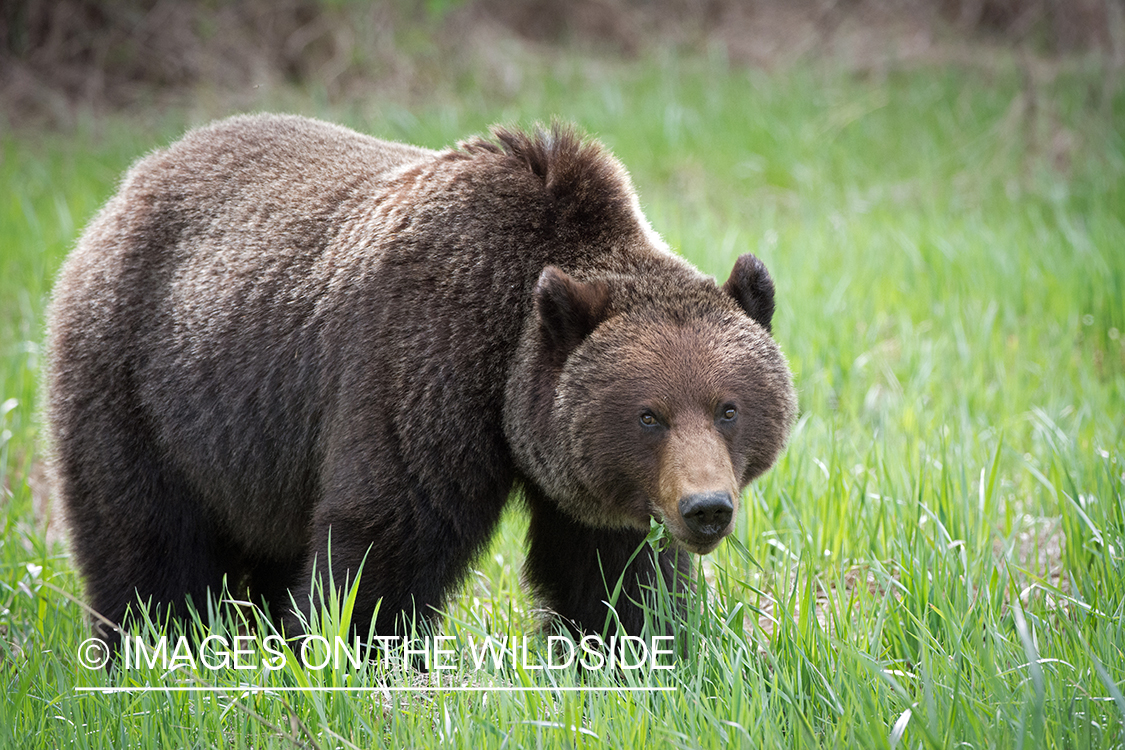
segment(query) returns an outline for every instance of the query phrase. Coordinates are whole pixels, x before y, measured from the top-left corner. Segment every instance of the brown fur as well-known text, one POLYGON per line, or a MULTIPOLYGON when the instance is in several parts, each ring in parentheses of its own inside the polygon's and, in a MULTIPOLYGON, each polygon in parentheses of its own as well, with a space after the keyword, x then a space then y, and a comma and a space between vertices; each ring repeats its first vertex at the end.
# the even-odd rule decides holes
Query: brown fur
POLYGON ((660 572, 671 589, 683 588, 688 555, 673 550, 628 561, 654 517, 664 520, 682 550, 708 551, 734 526, 689 529, 680 513, 685 493, 727 493, 731 498, 775 461, 796 409, 789 372, 769 333, 773 286, 758 259, 743 255, 723 289, 668 251, 643 218, 624 168, 604 150, 559 127, 532 135, 501 129, 441 153, 377 140, 335 126, 296 117, 253 116, 217 122, 138 162, 84 236, 60 274, 50 312, 48 406, 56 491, 68 507, 76 556, 95 609, 117 622, 139 595, 174 613, 218 589, 225 576, 287 613, 289 590, 305 608, 309 581, 330 560, 337 583, 364 568, 354 622, 363 632, 381 599, 376 628, 388 632, 405 612, 429 617, 489 539, 513 487, 520 487, 532 514, 526 576, 545 604, 578 629, 602 630, 608 586, 625 575, 618 615, 626 631, 641 630, 643 590, 660 572), (737 419, 724 421, 716 410, 736 404, 737 419), (656 428, 639 423, 643 409, 661 420, 656 428))

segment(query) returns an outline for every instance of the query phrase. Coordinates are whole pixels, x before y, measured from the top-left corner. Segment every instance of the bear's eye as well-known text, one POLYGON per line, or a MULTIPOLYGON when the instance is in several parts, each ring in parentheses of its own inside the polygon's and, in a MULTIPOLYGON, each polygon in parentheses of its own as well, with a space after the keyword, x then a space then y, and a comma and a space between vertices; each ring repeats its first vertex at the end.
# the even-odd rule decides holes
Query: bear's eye
POLYGON ((727 405, 721 409, 720 416, 721 420, 727 422, 731 422, 735 420, 737 416, 737 410, 735 406, 731 405, 727 405))
POLYGON ((659 421, 655 415, 647 411, 641 414, 640 420, 641 424, 646 427, 655 427, 659 425, 659 421))

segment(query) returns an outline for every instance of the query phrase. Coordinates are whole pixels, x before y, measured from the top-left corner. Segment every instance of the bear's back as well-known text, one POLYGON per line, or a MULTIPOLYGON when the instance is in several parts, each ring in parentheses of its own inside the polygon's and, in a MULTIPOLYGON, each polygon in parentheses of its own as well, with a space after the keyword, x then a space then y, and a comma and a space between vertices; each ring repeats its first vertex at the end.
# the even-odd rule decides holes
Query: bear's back
POLYGON ((136 164, 126 179, 124 189, 149 187, 166 190, 179 183, 184 189, 183 195, 200 204, 221 203, 230 198, 271 198, 280 191, 290 198, 298 195, 317 204, 340 194, 341 184, 356 185, 408 163, 432 158, 437 153, 420 147, 380 140, 338 125, 299 116, 264 114, 232 117, 191 132, 167 149, 157 151, 136 164))
POLYGON ((201 275, 214 283, 231 271, 235 277, 268 272, 279 263, 303 265, 314 260, 300 257, 323 249, 340 226, 339 217, 368 199, 395 169, 431 159, 436 151, 375 139, 340 126, 292 115, 252 115, 234 117, 193 131, 168 148, 151 153, 133 165, 113 199, 91 223, 61 271, 59 295, 81 294, 82 288, 104 293, 106 279, 120 287, 137 287, 142 276, 149 290, 164 288, 170 276, 201 275), (195 263, 218 265, 213 269, 192 268, 195 263))

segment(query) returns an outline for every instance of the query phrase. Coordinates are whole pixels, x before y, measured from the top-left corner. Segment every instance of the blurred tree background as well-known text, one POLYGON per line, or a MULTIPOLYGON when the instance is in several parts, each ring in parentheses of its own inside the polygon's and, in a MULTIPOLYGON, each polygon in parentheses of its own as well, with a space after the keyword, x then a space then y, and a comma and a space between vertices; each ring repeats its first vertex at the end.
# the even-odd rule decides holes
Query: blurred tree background
POLYGON ((667 50, 723 55, 733 63, 773 69, 813 58, 849 66, 858 72, 880 74, 896 67, 945 62, 988 69, 991 50, 1016 47, 1028 66, 1061 56, 1095 55, 1105 62, 1104 91, 1091 93, 1105 100, 1116 87, 1125 61, 1125 0, 575 0, 445 0, 362 2, 358 0, 250 0, 229 3, 216 0, 5 0, 0 6, 0 122, 66 124, 80 111, 128 110, 184 101, 202 88, 225 97, 226 108, 261 100, 260 92, 295 85, 315 88, 331 106, 355 98, 389 94, 401 99, 454 94, 459 76, 476 75, 474 83, 501 97, 517 88, 528 59, 547 60, 564 48, 601 56, 630 58, 667 50))

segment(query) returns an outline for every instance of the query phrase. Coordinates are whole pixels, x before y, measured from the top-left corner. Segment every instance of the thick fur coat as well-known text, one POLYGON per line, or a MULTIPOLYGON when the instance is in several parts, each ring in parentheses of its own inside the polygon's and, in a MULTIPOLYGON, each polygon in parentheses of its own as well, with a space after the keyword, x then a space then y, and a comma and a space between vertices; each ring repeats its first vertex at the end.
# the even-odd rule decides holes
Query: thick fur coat
POLYGON ((488 541, 514 488, 531 508, 526 578, 543 603, 574 629, 600 631, 606 618, 606 586, 625 576, 616 614, 630 633, 642 628, 644 591, 660 571, 670 589, 683 589, 689 551, 707 552, 732 528, 740 490, 776 460, 796 411, 789 370, 770 334, 773 285, 760 261, 746 254, 722 287, 671 253, 645 221, 625 171, 604 149, 560 127, 532 134, 505 130, 438 152, 378 140, 326 123, 289 116, 250 116, 214 123, 139 161, 86 232, 60 274, 49 314, 48 415, 55 491, 66 505, 76 557, 94 608, 117 623, 140 598, 178 615, 227 581, 263 598, 291 630, 297 627, 288 594, 307 604, 310 582, 331 563, 337 583, 363 571, 354 622, 364 633, 379 602, 376 630, 390 633, 403 613, 430 617, 488 541), (677 545, 626 564, 644 538, 651 517, 664 522, 677 545))

